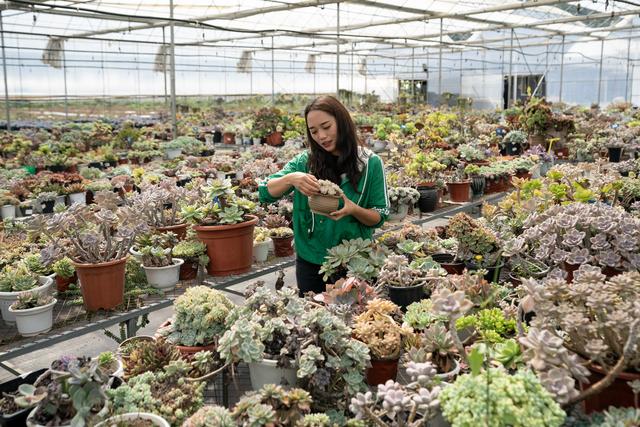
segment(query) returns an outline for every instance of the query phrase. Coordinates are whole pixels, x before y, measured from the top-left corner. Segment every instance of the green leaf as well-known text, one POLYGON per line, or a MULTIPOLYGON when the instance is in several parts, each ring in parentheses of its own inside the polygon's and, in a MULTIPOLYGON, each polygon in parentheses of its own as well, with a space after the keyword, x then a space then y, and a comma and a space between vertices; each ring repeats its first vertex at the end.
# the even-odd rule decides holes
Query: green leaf
POLYGON ((482 354, 479 350, 474 348, 469 354, 468 358, 471 371, 474 376, 479 375, 481 371, 484 358, 482 354))

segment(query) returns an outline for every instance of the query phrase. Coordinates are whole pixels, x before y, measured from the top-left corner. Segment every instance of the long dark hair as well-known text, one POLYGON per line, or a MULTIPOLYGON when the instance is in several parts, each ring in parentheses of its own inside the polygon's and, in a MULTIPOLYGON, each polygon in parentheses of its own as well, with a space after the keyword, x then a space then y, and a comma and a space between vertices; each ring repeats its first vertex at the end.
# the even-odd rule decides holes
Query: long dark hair
POLYGON ((335 118, 337 127, 337 137, 336 146, 340 154, 336 156, 326 151, 315 142, 307 125, 307 138, 310 151, 308 163, 310 173, 321 179, 329 180, 339 185, 341 174, 345 173, 356 192, 358 183, 361 176, 364 163, 358 154, 358 141, 355 125, 348 111, 341 102, 331 96, 321 96, 312 101, 305 109, 305 121, 310 111, 322 111, 329 114, 335 118))

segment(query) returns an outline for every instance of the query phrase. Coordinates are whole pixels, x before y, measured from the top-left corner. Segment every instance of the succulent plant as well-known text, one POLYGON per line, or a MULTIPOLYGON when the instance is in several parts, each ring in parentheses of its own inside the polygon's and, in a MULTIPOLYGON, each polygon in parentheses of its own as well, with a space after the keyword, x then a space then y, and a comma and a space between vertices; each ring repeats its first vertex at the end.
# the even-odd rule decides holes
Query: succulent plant
POLYGON ((75 273, 75 268, 71 261, 68 257, 64 257, 52 264, 52 268, 56 275, 62 278, 68 278, 72 277, 75 273))
POLYGON ((384 384, 378 385, 377 392, 368 391, 364 393, 359 393, 351 399, 349 408, 355 415, 357 420, 365 420, 367 425, 388 426, 393 427, 408 426, 425 427, 429 425, 430 419, 434 417, 440 404, 438 398, 441 393, 441 388, 434 383, 436 371, 431 363, 416 363, 410 362, 407 367, 407 372, 410 377, 410 382, 404 386, 390 379, 384 384))
POLYGON ((52 296, 48 295, 44 295, 38 292, 24 292, 19 294, 16 302, 11 305, 12 310, 25 310, 37 307, 40 307, 49 304, 55 300, 52 296))
POLYGON ((262 221, 265 228, 272 229, 283 227, 289 227, 290 225, 289 221, 283 216, 278 214, 270 214, 265 217, 262 221))
POLYGON ((295 234, 294 233, 292 229, 288 227, 279 227, 275 228, 269 229, 269 237, 274 238, 287 238, 291 237, 295 234))
POLYGON ((544 386, 555 395, 558 401, 566 403, 580 399, 580 394, 574 387, 575 379, 583 383, 587 382, 590 373, 583 365, 583 358, 597 364, 610 374, 622 359, 621 368, 637 368, 640 364, 640 352, 635 345, 640 328, 640 292, 636 285, 640 280, 640 272, 629 272, 607 279, 597 266, 583 265, 574 273, 574 281, 568 285, 562 278, 548 278, 541 282, 531 279, 523 281, 528 298, 532 300, 536 315, 526 336, 519 339, 525 348, 525 358, 532 368, 539 372, 544 386))
POLYGON ((403 337, 407 335, 412 331, 408 328, 403 328, 393 318, 394 315, 399 316, 399 307, 392 302, 376 298, 368 302, 366 310, 355 318, 354 329, 353 333, 355 338, 365 343, 369 348, 372 358, 379 360, 386 360, 398 358, 403 345, 403 337))
POLYGON ((169 326, 158 330, 159 335, 166 336, 169 342, 186 346, 199 346, 208 345, 216 341, 227 329, 225 322, 235 305, 221 292, 204 286, 196 286, 190 288, 182 295, 175 300, 174 305, 175 313, 169 326))
POLYGON ((323 277, 325 281, 335 274, 342 276, 346 275, 353 277, 357 277, 364 280, 370 280, 378 275, 379 269, 384 263, 386 258, 386 254, 384 249, 370 240, 359 238, 357 239, 345 240, 340 244, 328 250, 321 268, 319 272, 324 275, 323 277))
POLYGON ((245 394, 236 405, 232 412, 232 417, 236 420, 237 425, 256 426, 270 425, 277 426, 297 426, 302 420, 304 416, 310 412, 312 399, 310 395, 307 391, 297 388, 286 390, 280 386, 272 384, 267 384, 257 391, 245 394))
POLYGON ((222 427, 236 427, 237 425, 235 421, 231 415, 230 411, 223 407, 219 406, 204 406, 188 418, 182 425, 182 427, 207 427, 211 426, 222 427))
POLYGON ((24 262, 19 262, 14 265, 6 265, 0 273, 0 292, 19 292, 31 290, 37 286, 38 282, 38 276, 34 273, 30 271, 24 262))
POLYGON ((146 340, 136 342, 134 347, 123 356, 124 374, 127 379, 148 371, 154 372, 160 370, 171 362, 180 359, 180 353, 172 344, 163 339, 156 340, 146 340))
POLYGON ((340 197, 343 193, 342 189, 338 185, 328 180, 319 179, 318 181, 319 189, 319 193, 323 195, 340 197))
POLYGON ((477 256, 482 257, 483 265, 490 266, 494 265, 500 254, 500 245, 496 236, 493 232, 476 220, 464 213, 458 213, 449 221, 447 233, 458 240, 458 251, 457 258, 462 260, 469 261, 477 260, 477 256))
POLYGON ((466 374, 458 377, 453 384, 443 389, 439 396, 444 417, 454 426, 472 425, 481 420, 490 420, 492 426, 499 427, 558 427, 562 425, 565 418, 565 413, 542 386, 539 380, 531 371, 525 370, 517 371, 513 376, 499 368, 489 368, 478 375, 466 374))

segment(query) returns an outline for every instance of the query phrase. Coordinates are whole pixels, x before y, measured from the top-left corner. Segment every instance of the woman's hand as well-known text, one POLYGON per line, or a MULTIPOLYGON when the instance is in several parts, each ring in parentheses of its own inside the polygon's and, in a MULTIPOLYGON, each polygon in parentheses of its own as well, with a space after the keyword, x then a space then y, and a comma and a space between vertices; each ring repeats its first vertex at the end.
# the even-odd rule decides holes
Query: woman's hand
POLYGON ((318 181, 316 177, 310 174, 305 173, 301 172, 296 172, 286 175, 289 179, 290 184, 296 188, 303 194, 307 196, 318 194, 320 189, 318 181))
POLYGON ((343 208, 336 211, 330 213, 330 217, 336 221, 344 217, 349 215, 353 215, 359 206, 352 202, 344 193, 342 196, 344 204, 343 208))

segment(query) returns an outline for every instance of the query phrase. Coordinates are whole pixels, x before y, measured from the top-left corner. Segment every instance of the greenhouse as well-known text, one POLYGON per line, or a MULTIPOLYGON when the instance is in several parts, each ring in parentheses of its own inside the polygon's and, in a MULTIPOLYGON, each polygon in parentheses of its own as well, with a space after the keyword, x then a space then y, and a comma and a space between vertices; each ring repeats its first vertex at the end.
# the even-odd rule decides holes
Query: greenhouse
POLYGON ((0 0, 1 95, 0 134, 0 426, 351 427, 557 427, 640 426, 640 36, 640 2, 633 0, 418 1, 414 0, 130 0, 0 0))

